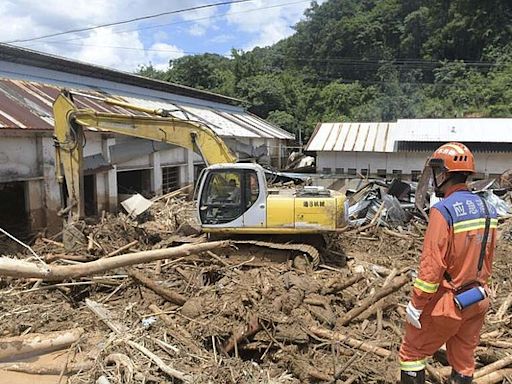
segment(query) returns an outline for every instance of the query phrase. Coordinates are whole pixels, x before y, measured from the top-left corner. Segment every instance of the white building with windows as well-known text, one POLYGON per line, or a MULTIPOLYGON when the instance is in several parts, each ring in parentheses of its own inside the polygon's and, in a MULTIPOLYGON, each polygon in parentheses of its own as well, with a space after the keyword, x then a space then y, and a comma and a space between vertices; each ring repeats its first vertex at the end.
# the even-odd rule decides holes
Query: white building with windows
POLYGON ((424 166, 426 160, 437 147, 446 142, 457 141, 466 144, 475 154, 477 173, 476 178, 499 176, 505 170, 512 168, 512 118, 460 118, 456 119, 400 119, 395 122, 376 123, 366 122, 319 123, 306 146, 306 151, 316 152, 317 172, 342 177, 353 177, 359 174, 383 177, 399 176, 405 179, 417 180, 424 166))
MULTIPOLYGON (((0 44, 0 227, 16 227, 37 230, 47 227, 58 228, 62 222, 57 213, 61 206, 61 195, 55 176, 55 157, 53 143, 53 126, 52 105, 61 88, 101 97, 112 97, 140 106, 173 110, 177 118, 183 115, 206 124, 222 137, 230 148, 241 158, 264 160, 276 166, 286 154, 284 148, 293 135, 247 112, 238 100, 212 93, 119 71, 82 63, 33 51, 0 44)), ((87 143, 84 148, 85 199, 86 213, 94 216, 104 211, 115 211, 124 195, 137 192, 147 195, 158 195, 194 181, 195 175, 202 164, 202 159, 192 151, 158 142, 115 135, 86 132, 87 143)), ((78 106, 104 112, 106 107, 89 98, 77 97, 78 106)), ((109 107, 107 111, 126 113, 131 112, 119 107, 109 107)))

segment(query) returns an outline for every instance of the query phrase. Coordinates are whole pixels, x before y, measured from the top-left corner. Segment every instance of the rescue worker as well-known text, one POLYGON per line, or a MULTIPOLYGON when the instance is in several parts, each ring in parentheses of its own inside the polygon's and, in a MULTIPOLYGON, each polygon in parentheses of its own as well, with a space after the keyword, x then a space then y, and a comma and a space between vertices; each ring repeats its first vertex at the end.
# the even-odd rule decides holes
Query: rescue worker
POLYGON ((450 383, 471 383, 474 370, 474 351, 479 342, 480 333, 489 304, 487 283, 490 277, 494 252, 497 222, 495 209, 479 196, 468 191, 466 181, 469 175, 475 173, 474 157, 465 145, 458 143, 447 143, 437 149, 427 163, 431 169, 436 195, 445 198, 431 208, 429 222, 425 235, 419 270, 415 280, 411 300, 406 309, 406 321, 405 335, 399 351, 402 384, 416 384, 425 383, 425 359, 435 353, 445 343, 448 361, 452 368, 450 383))

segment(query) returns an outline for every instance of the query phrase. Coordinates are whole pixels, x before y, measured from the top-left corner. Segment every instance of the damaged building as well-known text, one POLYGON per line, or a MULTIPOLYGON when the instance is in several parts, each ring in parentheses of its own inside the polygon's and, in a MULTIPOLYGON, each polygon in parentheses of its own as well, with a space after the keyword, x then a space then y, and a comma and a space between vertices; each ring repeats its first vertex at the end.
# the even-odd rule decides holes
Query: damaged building
MULTIPOLYGON (((57 214, 61 207, 61 191, 55 175, 52 105, 61 88, 94 96, 109 97, 144 107, 168 109, 203 123, 212 128, 241 159, 280 166, 282 158, 286 156, 285 147, 293 135, 247 112, 238 100, 191 88, 10 46, 0 44, 0 227, 19 233, 27 230, 34 231, 45 227, 59 228, 62 220, 57 214)), ((86 132, 84 175, 86 215, 96 215, 104 211, 115 211, 125 196, 135 193, 146 195, 158 195, 192 182, 203 165, 201 157, 189 150, 158 142, 115 135, 86 132)), ((105 112, 105 108, 93 99, 81 98, 80 107, 105 112)), ((123 108, 112 106, 110 112, 131 113, 123 108)))
POLYGON ((423 169, 426 160, 434 150, 444 143, 452 141, 462 142, 470 148, 475 156, 477 171, 476 179, 497 177, 505 170, 510 168, 512 149, 512 118, 459 118, 455 119, 400 119, 395 122, 360 122, 322 123, 318 124, 306 147, 306 151, 316 152, 317 172, 336 176, 342 178, 349 178, 365 176, 384 178, 401 178, 408 180, 417 181, 423 169))

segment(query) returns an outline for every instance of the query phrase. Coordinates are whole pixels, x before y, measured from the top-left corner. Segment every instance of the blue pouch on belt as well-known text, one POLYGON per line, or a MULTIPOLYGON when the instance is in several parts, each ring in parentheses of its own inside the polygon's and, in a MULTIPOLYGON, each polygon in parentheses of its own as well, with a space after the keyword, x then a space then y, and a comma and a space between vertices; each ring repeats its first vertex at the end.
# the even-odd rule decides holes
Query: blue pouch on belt
POLYGON ((464 291, 455 295, 454 297, 454 301, 459 310, 463 310, 468 307, 485 299, 487 296, 485 289, 481 286, 477 286, 464 291))

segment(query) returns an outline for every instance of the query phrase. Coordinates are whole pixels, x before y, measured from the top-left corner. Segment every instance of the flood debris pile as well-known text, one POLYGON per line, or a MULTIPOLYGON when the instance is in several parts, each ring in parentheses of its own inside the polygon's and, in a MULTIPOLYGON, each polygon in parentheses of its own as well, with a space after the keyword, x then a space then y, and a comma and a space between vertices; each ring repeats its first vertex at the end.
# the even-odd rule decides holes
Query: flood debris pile
MULTIPOLYGON (((377 179, 353 179, 340 188, 349 198, 349 218, 351 226, 377 225, 392 228, 407 226, 411 220, 426 221, 426 213, 430 207, 440 200, 433 193, 432 187, 428 186, 422 195, 423 201, 416 201, 418 182, 403 181, 398 179, 389 180, 377 179)), ((475 181, 470 184, 471 190, 482 195, 488 203, 495 207, 499 216, 508 217, 512 212, 512 188, 507 171, 500 178, 475 181)))
MULTIPOLYGON (((177 195, 155 201, 142 215, 106 215, 96 224, 81 223, 82 240, 71 250, 66 249, 61 235, 50 239, 41 236, 31 248, 47 265, 41 264, 29 251, 11 255, 11 265, 0 260, 0 375, 20 383, 31 378, 43 383, 289 383, 394 383, 398 374, 396 353, 401 339, 405 310, 426 224, 416 220, 409 221, 407 226, 357 226, 331 240, 339 245, 347 264, 343 268, 323 259, 315 270, 308 263, 297 269, 292 251, 285 256, 275 257, 278 250, 244 247, 228 241, 209 242, 193 230, 195 224, 190 214, 191 203, 177 195), (6 272, 14 264, 18 268, 15 276, 6 272)), ((510 374, 512 346, 512 303, 509 256, 512 250, 510 235, 512 220, 501 218, 499 226, 500 235, 492 287, 493 303, 477 355, 479 383, 498 383, 510 374)), ((440 382, 450 373, 442 350, 429 366, 430 382, 440 382)))

